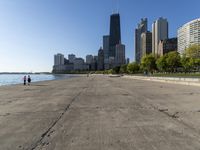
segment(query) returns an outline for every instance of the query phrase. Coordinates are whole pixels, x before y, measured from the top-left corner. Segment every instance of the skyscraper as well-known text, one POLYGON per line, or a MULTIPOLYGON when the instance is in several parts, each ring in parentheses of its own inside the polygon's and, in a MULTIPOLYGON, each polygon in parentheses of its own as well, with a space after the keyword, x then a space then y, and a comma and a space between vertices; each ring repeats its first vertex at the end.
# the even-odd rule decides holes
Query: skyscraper
POLYGON ((115 50, 117 44, 119 44, 121 40, 121 36, 120 21, 120 15, 118 14, 112 14, 110 18, 110 30, 109 45, 109 56, 111 57, 115 57, 115 52, 116 48, 115 50))
POLYGON ((141 46, 141 34, 145 32, 147 32, 148 28, 147 27, 147 18, 142 18, 140 23, 139 23, 137 28, 135 30, 135 59, 137 63, 140 63, 142 55, 141 46))
POLYGON ((152 52, 152 33, 149 31, 142 33, 141 36, 141 54, 142 52, 141 57, 143 57, 145 55, 153 53, 152 52))
POLYGON ((116 66, 120 66, 125 64, 126 63, 125 56, 125 45, 124 45, 120 43, 121 44, 117 44, 116 47, 115 63, 116 66))
POLYGON ((54 56, 54 65, 64 65, 64 55, 59 53, 55 55, 54 56))
POLYGON ((102 48, 100 48, 98 52, 98 60, 97 67, 98 65, 98 70, 104 70, 104 52, 102 48))
POLYGON ((152 25, 152 51, 155 56, 158 56, 159 43, 161 39, 162 40, 168 39, 168 23, 167 19, 160 17, 159 19, 155 21, 152 25))
POLYGON ((103 35, 103 44, 104 58, 104 69, 107 70, 109 69, 109 38, 110 36, 109 35, 105 35, 104 37, 103 35))
POLYGON ((65 70, 66 70, 65 59, 63 54, 57 53, 59 54, 54 55, 54 61, 53 72, 58 72, 56 73, 61 72, 65 70))
POLYGON ((94 56, 92 62, 91 66, 91 70, 96 71, 97 70, 97 66, 98 56, 94 56))

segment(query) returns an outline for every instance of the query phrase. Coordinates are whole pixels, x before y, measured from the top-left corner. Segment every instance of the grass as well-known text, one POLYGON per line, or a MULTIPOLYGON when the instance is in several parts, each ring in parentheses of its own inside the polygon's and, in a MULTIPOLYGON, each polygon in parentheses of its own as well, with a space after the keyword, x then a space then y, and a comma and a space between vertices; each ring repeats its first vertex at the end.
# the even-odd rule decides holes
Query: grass
POLYGON ((155 73, 151 76, 158 77, 180 77, 191 78, 189 77, 196 78, 200 78, 200 73, 199 72, 197 73, 155 73))

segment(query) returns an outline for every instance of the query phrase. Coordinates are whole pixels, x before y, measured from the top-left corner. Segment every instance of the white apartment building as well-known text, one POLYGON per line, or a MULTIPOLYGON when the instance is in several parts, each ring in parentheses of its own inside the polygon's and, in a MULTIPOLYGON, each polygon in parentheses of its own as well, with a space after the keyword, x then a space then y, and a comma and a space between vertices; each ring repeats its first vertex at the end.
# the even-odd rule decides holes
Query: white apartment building
POLYGON ((161 39, 162 40, 168 39, 168 23, 167 19, 160 17, 159 19, 155 21, 152 25, 152 53, 156 56, 158 56, 159 43, 161 39))
POLYGON ((187 48, 191 45, 196 44, 200 44, 200 18, 193 20, 185 24, 181 27, 178 30, 178 51, 181 55, 182 54, 184 53, 186 48, 187 48))
POLYGON ((54 56, 54 65, 64 65, 64 55, 59 53, 55 55, 54 56))

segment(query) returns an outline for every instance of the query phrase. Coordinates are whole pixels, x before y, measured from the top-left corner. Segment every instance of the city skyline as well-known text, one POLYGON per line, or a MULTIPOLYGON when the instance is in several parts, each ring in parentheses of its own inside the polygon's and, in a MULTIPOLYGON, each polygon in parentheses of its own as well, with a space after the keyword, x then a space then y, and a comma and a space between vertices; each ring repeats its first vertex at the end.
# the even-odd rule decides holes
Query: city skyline
MULTIPOLYGON (((70 59, 66 59, 63 54, 58 54, 54 55, 54 58, 53 73, 59 73, 75 71, 100 71, 112 69, 115 67, 119 67, 126 64, 125 51, 125 46, 121 41, 121 29, 120 16, 119 12, 114 14, 110 15, 110 29, 109 35, 104 35, 102 36, 103 44, 98 51, 98 55, 96 56, 89 54, 86 55, 86 61, 82 58, 77 59, 75 56, 72 62, 70 62, 70 59)), ((76 55, 71 54, 74 56, 76 55)))
MULTIPOLYGON (((91 0, 88 0, 84 3, 79 0, 67 2, 63 0, 56 2, 52 0, 48 1, 31 1, 19 0, 19 2, 2 0, 0 3, 1 10, 0 19, 3 20, 0 25, 0 50, 1 54, 0 59, 0 72, 8 71, 12 72, 21 71, 31 71, 35 72, 40 71, 51 71, 53 63, 53 55, 56 53, 61 53, 65 54, 72 53, 84 58, 88 54, 96 55, 100 46, 103 46, 102 36, 109 34, 109 18, 116 6, 113 6, 114 0, 108 1, 104 0, 100 2, 95 2, 91 0), (87 8, 87 12, 83 10, 87 8)), ((140 19, 144 17, 148 18, 148 29, 151 29, 151 25, 157 18, 162 17, 167 18, 169 25, 169 37, 176 37, 178 28, 190 21, 199 18, 198 7, 200 3, 198 0, 193 0, 189 2, 185 1, 181 1, 182 3, 175 2, 171 0, 164 7, 158 0, 154 0, 150 2, 136 0, 135 2, 125 1, 119 1, 119 11, 121 18, 122 41, 126 46, 126 56, 130 58, 133 61, 135 51, 134 50, 134 31, 140 19), (189 7, 193 7, 193 11, 186 11, 189 7), (144 11, 139 11, 141 9, 144 11)))

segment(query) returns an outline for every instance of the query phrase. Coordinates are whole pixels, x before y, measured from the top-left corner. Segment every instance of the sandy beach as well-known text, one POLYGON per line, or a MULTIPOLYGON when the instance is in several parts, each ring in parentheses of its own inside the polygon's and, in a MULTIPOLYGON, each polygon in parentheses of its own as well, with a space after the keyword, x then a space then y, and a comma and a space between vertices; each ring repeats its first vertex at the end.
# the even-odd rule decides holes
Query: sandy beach
POLYGON ((110 77, 102 75, 92 75, 89 77, 84 76, 62 80, 38 82, 28 86, 19 85, 5 86, 0 87, 0 149, 3 150, 42 150, 134 150, 199 150, 200 146, 200 87, 189 86, 138 80, 115 77, 110 77))

